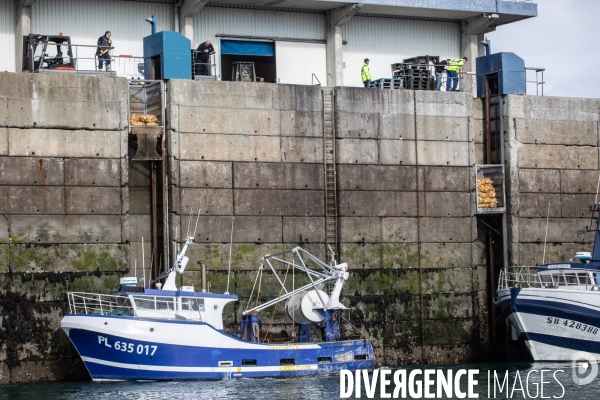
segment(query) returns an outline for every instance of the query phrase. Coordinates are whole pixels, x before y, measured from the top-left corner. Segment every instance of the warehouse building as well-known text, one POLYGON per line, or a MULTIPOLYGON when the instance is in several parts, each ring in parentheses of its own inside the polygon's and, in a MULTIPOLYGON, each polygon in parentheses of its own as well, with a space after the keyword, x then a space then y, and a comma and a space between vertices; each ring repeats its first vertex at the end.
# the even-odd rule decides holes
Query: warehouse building
POLYGON ((0 71, 23 71, 24 36, 32 33, 48 35, 64 34, 71 37, 78 64, 78 69, 94 69, 94 51, 98 37, 108 30, 113 33, 114 56, 125 55, 130 63, 143 56, 143 37, 149 35, 150 29, 146 19, 154 13, 157 21, 156 31, 169 30, 178 31, 190 39, 193 49, 208 38, 213 43, 216 53, 214 57, 216 79, 231 80, 231 63, 238 61, 254 61, 257 74, 268 82, 295 84, 320 84, 330 86, 361 86, 359 70, 365 57, 371 58, 371 72, 374 78, 391 76, 390 65, 414 56, 431 55, 447 58, 469 57, 466 70, 474 71, 474 60, 483 50, 480 43, 484 35, 499 26, 537 16, 537 4, 528 1, 474 0, 366 0, 361 3, 326 0, 226 0, 210 2, 199 0, 153 0, 143 1, 107 0, 100 2, 72 0, 9 0, 0 2, 0 47, 7 56, 0 59, 0 71))

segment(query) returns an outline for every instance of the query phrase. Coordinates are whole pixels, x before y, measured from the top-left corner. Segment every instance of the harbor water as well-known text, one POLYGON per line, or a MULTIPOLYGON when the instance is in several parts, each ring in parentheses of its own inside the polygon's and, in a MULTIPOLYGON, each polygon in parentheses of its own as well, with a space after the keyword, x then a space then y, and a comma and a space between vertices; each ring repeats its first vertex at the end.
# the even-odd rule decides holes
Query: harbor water
MULTIPOLYGON (((87 381, 4 385, 0 386, 0 400, 22 399, 26 400, 41 399, 45 400, 74 399, 131 399, 139 400, 162 399, 262 399, 316 399, 320 400, 341 398, 342 393, 340 374, 326 376, 282 379, 267 378, 261 379, 228 379, 213 381, 122 382, 95 382, 87 381)), ((424 365, 399 368, 391 368, 391 375, 400 369, 406 370, 407 376, 414 370, 419 369, 423 371, 427 369, 441 370, 446 374, 451 371, 454 375, 461 370, 479 370, 474 376, 477 382, 472 393, 481 399, 494 398, 503 399, 554 398, 588 400, 600 398, 600 378, 595 378, 586 386, 574 383, 573 372, 585 380, 594 368, 584 371, 570 363, 497 363, 495 364, 469 364, 448 366, 424 365), (494 372, 498 381, 494 383, 494 372), (498 387, 504 383, 503 391, 498 387), (491 379, 488 385, 488 375, 491 379)), ((362 385, 359 399, 402 398, 400 390, 395 398, 393 380, 385 393, 390 397, 382 397, 379 383, 372 396, 367 395, 362 385)), ((463 374, 458 393, 454 392, 452 397, 442 396, 428 397, 445 399, 474 398, 468 396, 467 377, 463 374)), ((424 390, 421 386, 421 396, 413 397, 407 391, 405 399, 425 398, 424 390)), ((356 393, 354 388, 348 398, 356 399, 356 393)), ((430 393, 436 393, 435 383, 430 389, 430 393)))

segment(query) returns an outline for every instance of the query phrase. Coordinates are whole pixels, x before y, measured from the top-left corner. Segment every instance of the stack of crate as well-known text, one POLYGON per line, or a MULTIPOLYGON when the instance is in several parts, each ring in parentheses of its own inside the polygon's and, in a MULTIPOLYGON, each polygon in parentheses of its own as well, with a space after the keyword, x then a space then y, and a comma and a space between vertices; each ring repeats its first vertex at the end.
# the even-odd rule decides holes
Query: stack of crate
POLYGON ((433 68, 432 65, 437 64, 439 60, 439 56, 420 56, 418 57, 404 59, 402 63, 396 63, 391 65, 393 77, 403 79, 404 84, 404 88, 411 90, 434 90, 435 86, 435 79, 432 72, 433 68))
POLYGON ((398 78, 380 78, 382 79, 377 79, 373 81, 371 81, 370 86, 371 87, 390 89, 402 89, 403 87, 402 79, 398 78))

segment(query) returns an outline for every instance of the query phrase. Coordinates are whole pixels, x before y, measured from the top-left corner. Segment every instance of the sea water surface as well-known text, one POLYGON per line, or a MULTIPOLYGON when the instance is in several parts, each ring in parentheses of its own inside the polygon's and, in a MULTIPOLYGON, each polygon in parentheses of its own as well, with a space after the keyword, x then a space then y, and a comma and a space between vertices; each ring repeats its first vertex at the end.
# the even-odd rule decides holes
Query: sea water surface
MULTIPOLYGON (((159 399, 258 399, 262 400, 275 399, 316 399, 320 400, 340 398, 340 374, 316 377, 243 379, 228 379, 217 381, 118 382, 96 382, 86 381, 28 384, 0 385, 0 400, 19 399, 33 400, 84 399, 138 399, 142 400, 159 399)), ((589 385, 575 385, 573 378, 574 366, 570 363, 519 363, 513 364, 497 363, 495 364, 469 364, 446 366, 434 365, 406 366, 407 376, 413 369, 441 369, 447 373, 449 369, 454 373, 461 369, 476 369, 480 371, 475 377, 478 381, 475 391, 479 399, 496 398, 500 399, 547 398, 554 398, 585 400, 600 400, 600 378, 596 378, 589 385), (494 397, 493 382, 494 370, 501 382, 508 370, 508 381, 502 394, 496 384, 496 393, 494 397), (540 390, 541 370, 545 370, 543 396, 540 390), (488 388, 488 371, 493 380, 488 388), (511 392, 505 392, 508 385, 511 392)), ((380 387, 377 386, 374 397, 367 396, 363 385, 360 399, 381 398, 380 387)), ((461 390, 467 391, 466 377, 461 382, 461 390)), ((433 398, 460 399, 453 393, 453 397, 442 396, 433 398)), ((393 396, 393 385, 386 392, 393 396)), ((394 372, 400 368, 383 367, 394 372)), ((349 398, 356 399, 354 391, 349 398)), ((407 398, 413 399, 418 397, 410 397, 407 392, 407 398)))

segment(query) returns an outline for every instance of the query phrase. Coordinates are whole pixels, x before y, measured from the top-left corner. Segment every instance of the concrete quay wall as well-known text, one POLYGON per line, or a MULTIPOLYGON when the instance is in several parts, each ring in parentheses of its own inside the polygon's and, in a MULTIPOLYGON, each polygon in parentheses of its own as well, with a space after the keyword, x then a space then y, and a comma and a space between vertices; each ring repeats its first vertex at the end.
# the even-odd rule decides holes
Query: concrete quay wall
POLYGON ((67 311, 66 290, 108 293, 128 270, 129 262, 127 124, 128 90, 126 80, 81 76, 0 73, 0 241, 0 383, 71 379, 85 379, 88 375, 82 362, 69 340, 60 328, 60 320, 67 311))
POLYGON ((522 96, 508 96, 505 106, 505 121, 506 133, 505 142, 508 182, 508 213, 509 265, 541 265, 544 252, 544 244, 547 219, 548 229, 545 262, 568 261, 578 251, 592 251, 594 233, 587 233, 585 228, 590 225, 589 207, 595 203, 600 173, 599 154, 600 133, 598 123, 600 116, 600 100, 593 99, 522 96))
MULTIPOLYGON (((488 295, 480 285, 479 271, 485 261, 477 248, 473 202, 474 131, 472 117, 472 99, 466 94, 335 88, 336 149, 339 215, 340 260, 349 264, 351 276, 344 289, 344 301, 353 308, 350 319, 373 338, 379 364, 392 365, 411 363, 449 363, 476 359, 487 334, 479 333, 486 317, 478 303, 488 295)), ((323 109, 321 87, 217 82, 170 81, 169 85, 170 141, 172 175, 171 202, 172 237, 186 231, 191 210, 201 210, 196 245, 190 249, 191 259, 199 259, 209 266, 212 290, 225 292, 233 216, 233 283, 241 302, 228 314, 228 327, 235 330, 240 312, 244 310, 257 273, 258 257, 301 245, 325 260, 325 218, 323 158, 323 109)), ((280 290, 274 277, 264 276, 262 297, 276 296, 280 290)), ((277 311, 270 328, 274 333, 291 327, 282 309, 277 311)), ((262 316, 265 326, 270 319, 270 312, 262 316)), ((189 264, 192 272, 199 267, 189 264)), ((198 281, 192 274, 189 281, 198 281)))
MULTIPOLYGON (((484 130, 482 102, 459 93, 334 88, 340 260, 349 264, 350 274, 341 301, 353 309, 349 320, 372 337, 379 365, 471 362, 490 358, 489 287, 484 236, 476 225, 473 165, 482 163, 484 130)), ((149 167, 145 163, 128 160, 128 89, 126 80, 100 77, 1 73, 0 78, 0 191, 2 197, 0 222, 0 383, 83 378, 88 374, 59 324, 68 309, 66 290, 108 293, 121 277, 132 275, 136 259, 139 277, 142 255, 149 266, 149 244, 141 255, 141 237, 148 243, 151 231, 149 167)), ((231 229, 233 224, 230 290, 241 298, 224 310, 225 330, 238 330, 239 314, 247 306, 261 256, 301 246, 325 260, 325 206, 323 152, 323 97, 320 87, 222 82, 169 81, 167 85, 167 148, 168 152, 170 245, 181 244, 192 214, 200 213, 195 245, 187 252, 191 261, 181 283, 199 285, 199 260, 206 264, 213 293, 227 290, 231 229)), ((509 256, 509 265, 538 264, 542 253, 548 198, 551 204, 546 260, 569 259, 576 250, 588 250, 592 236, 584 233, 588 206, 594 199, 598 173, 598 132, 599 104, 597 100, 518 96, 507 96, 505 110, 509 256)), ((275 334, 292 328, 281 307, 261 314, 264 329, 275 334)), ((274 276, 264 273, 260 300, 279 295, 279 287, 274 276)), ((307 283, 296 273, 296 285, 307 283)))

